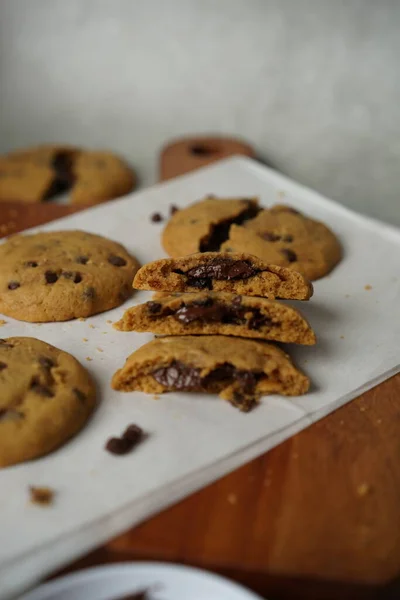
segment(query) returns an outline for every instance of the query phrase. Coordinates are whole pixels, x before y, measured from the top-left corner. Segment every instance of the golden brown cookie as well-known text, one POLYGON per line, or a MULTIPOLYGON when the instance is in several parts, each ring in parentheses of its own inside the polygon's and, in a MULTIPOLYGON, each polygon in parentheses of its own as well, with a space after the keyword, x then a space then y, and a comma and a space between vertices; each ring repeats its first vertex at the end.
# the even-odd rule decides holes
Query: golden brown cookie
POLYGON ((244 411, 250 410, 262 395, 275 393, 290 396, 294 396, 306 393, 309 388, 309 379, 294 367, 288 355, 274 345, 264 342, 239 338, 219 336, 173 336, 158 338, 142 346, 127 358, 124 366, 116 372, 112 380, 112 387, 117 390, 126 391, 136 390, 154 394, 173 391, 216 393, 244 411))
POLYGON ((95 407, 95 387, 88 373, 76 359, 69 354, 35 338, 13 337, 0 341, 0 468, 42 456, 57 448, 78 432, 84 425, 95 407))
POLYGON ((223 241, 228 239, 229 228, 234 223, 239 224, 250 218, 254 217, 259 211, 258 198, 246 198, 218 199, 214 197, 208 197, 174 213, 164 229, 162 236, 162 244, 167 253, 173 257, 205 251, 218 251, 223 241))
POLYGON ((174 335, 212 335, 216 334, 270 340, 287 343, 295 343, 307 345, 315 344, 316 340, 315 335, 310 326, 297 310, 289 305, 259 297, 239 296, 231 293, 203 291, 203 292, 166 296, 156 301, 152 300, 126 310, 121 320, 114 324, 116 329, 123 331, 152 332, 157 334, 174 335))
POLYGON ((221 245, 221 251, 238 252, 249 252, 259 257, 264 261, 298 271, 311 280, 315 280, 329 273, 341 259, 341 247, 337 238, 327 226, 304 215, 289 206, 276 205, 268 209, 263 210, 253 219, 246 222, 241 226, 232 225, 229 231, 229 239, 221 245))
POLYGON ((86 317, 119 306, 130 295, 132 280, 139 266, 135 258, 131 257, 121 245, 104 237, 80 231, 63 231, 13 236, 0 246, 0 313, 25 321, 37 322, 62 321, 79 317, 86 317))
POLYGON ((235 294, 267 297, 271 299, 280 298, 288 299, 307 300, 312 296, 313 291, 312 284, 299 273, 283 267, 268 264, 256 257, 246 253, 230 253, 204 252, 179 258, 161 259, 144 265, 137 273, 134 280, 133 286, 138 289, 175 292, 194 292, 204 289, 231 292, 235 294))
POLYGON ((110 152, 102 151, 92 151, 80 149, 71 146, 53 145, 42 145, 10 153, 0 158, 0 201, 39 202, 50 199, 59 193, 70 192, 70 199, 72 203, 83 204, 97 204, 118 197, 131 191, 135 184, 135 177, 134 173, 123 160, 110 152))

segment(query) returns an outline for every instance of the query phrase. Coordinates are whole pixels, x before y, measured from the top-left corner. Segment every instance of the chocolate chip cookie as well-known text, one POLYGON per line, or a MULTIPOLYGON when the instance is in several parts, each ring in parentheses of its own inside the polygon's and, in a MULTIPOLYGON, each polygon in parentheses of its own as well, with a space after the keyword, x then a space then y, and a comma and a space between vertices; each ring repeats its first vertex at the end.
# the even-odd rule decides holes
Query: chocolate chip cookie
POLYGON ((218 199, 214 197, 208 197, 174 213, 164 229, 162 236, 162 244, 167 253, 173 257, 205 251, 217 251, 223 242, 228 239, 229 229, 233 223, 242 224, 248 219, 255 217, 260 210, 257 198, 218 199))
POLYGON ((152 300, 126 310, 121 320, 114 325, 116 329, 123 331, 152 332, 157 334, 176 335, 203 335, 216 334, 270 340, 281 342, 311 345, 316 343, 315 334, 307 322, 296 309, 285 304, 263 298, 236 295, 230 293, 206 291, 190 294, 173 295, 161 298, 157 301, 152 300))
POLYGON ((25 321, 37 322, 62 321, 79 317, 86 317, 119 306, 131 294, 131 283, 139 266, 135 258, 131 257, 121 245, 103 237, 81 231, 62 231, 13 236, 0 246, 0 313, 25 321))
POLYGON ((39 202, 52 199, 56 194, 70 192, 70 202, 80 204, 97 204, 128 193, 135 187, 135 173, 128 167, 124 161, 112 153, 104 151, 90 151, 67 146, 43 145, 11 153, 0 158, 0 201, 39 202))
POLYGON ((134 280, 133 286, 138 289, 175 292, 193 292, 201 290, 227 291, 236 294, 266 297, 272 299, 277 298, 307 300, 312 296, 313 289, 311 283, 300 274, 287 268, 268 264, 256 257, 246 253, 230 253, 204 252, 179 258, 161 259, 144 265, 137 273, 134 280))
POLYGON ((0 341, 0 468, 32 459, 48 453, 60 446, 80 430, 87 421, 95 406, 95 387, 88 373, 76 359, 69 354, 35 338, 11 337, 0 341))
POLYGON ((277 205, 267 209, 260 211, 255 218, 244 223, 240 226, 233 224, 229 231, 229 239, 221 245, 221 251, 238 252, 249 252, 259 257, 264 261, 298 271, 311 280, 318 279, 329 273, 341 259, 341 247, 338 240, 334 234, 327 226, 304 215, 289 206, 277 205))
POLYGON ((276 393, 289 396, 294 396, 306 393, 309 388, 309 379, 294 366, 287 354, 275 346, 266 342, 223 336, 173 336, 157 338, 141 347, 128 357, 124 366, 116 372, 112 380, 112 387, 117 390, 126 391, 136 390, 154 394, 172 391, 207 393, 216 393, 243 411, 249 411, 262 395, 276 393))

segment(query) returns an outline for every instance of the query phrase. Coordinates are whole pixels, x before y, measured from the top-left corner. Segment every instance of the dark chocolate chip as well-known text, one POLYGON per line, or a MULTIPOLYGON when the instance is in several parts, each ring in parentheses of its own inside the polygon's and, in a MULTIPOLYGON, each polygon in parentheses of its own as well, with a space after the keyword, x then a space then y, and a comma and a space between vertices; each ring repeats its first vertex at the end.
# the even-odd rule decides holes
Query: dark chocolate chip
POLYGON ((30 267, 34 268, 38 266, 38 263, 35 261, 29 261, 25 262, 25 264, 26 267, 30 267))
POLYGON ((189 305, 184 305, 177 309, 173 317, 180 322, 186 324, 197 321, 208 323, 213 322, 220 322, 222 319, 225 311, 223 306, 217 304, 211 303, 211 305, 204 305, 196 306, 195 304, 189 305))
POLYGON ((75 283, 79 283, 82 281, 82 277, 80 273, 78 272, 77 272, 66 271, 62 273, 62 275, 64 278, 72 280, 75 283))
POLYGON ((281 252, 290 263, 294 262, 297 260, 297 256, 295 252, 290 249, 289 249, 283 248, 285 249, 281 249, 281 252))
POLYGON ((38 360, 39 364, 45 369, 50 370, 55 364, 53 360, 47 357, 43 356, 40 356, 38 360))
POLYGON ((154 223, 158 223, 163 221, 163 218, 161 214, 157 212, 151 215, 151 221, 154 223))
POLYGON ((244 222, 253 218, 260 212, 260 208, 252 200, 245 200, 245 205, 241 213, 233 218, 224 220, 211 226, 209 234, 201 240, 199 248, 200 252, 214 251, 218 251, 223 243, 229 239, 229 231, 232 224, 242 225, 244 222))
POLYGON ((215 148, 213 148, 204 144, 196 144, 190 147, 190 151, 193 155, 198 156, 207 156, 219 151, 215 148))
POLYGON ((85 403, 85 402, 87 398, 85 394, 80 390, 77 388, 73 388, 73 392, 77 398, 80 402, 85 403))
POLYGON ((37 394, 41 396, 49 398, 54 396, 53 392, 49 387, 44 385, 40 383, 38 379, 34 377, 31 382, 30 389, 36 393, 37 394))
POLYGON ((143 429, 138 426, 134 424, 130 424, 126 429, 122 435, 122 439, 126 439, 130 441, 134 445, 138 443, 141 439, 143 435, 143 429))
POLYGON ((14 409, 0 409, 0 421, 12 421, 19 420, 23 418, 24 418, 24 413, 22 413, 14 409))
POLYGON ((282 241, 286 242, 290 242, 289 243, 293 241, 293 236, 289 234, 282 236, 282 241))
POLYGON ((261 236, 265 241, 276 242, 274 241, 279 241, 281 238, 281 236, 273 233, 271 232, 264 232, 266 233, 262 233, 261 236))
POLYGON ((125 259, 119 256, 111 254, 108 258, 108 262, 113 265, 118 267, 125 266, 127 263, 125 259))
POLYGON ((179 209, 179 207, 173 204, 171 205, 170 206, 170 214, 171 216, 175 214, 179 209))
POLYGON ((147 307, 150 314, 156 314, 160 312, 162 308, 162 307, 161 303, 156 302, 152 301, 148 301, 146 304, 147 307))
POLYGON ((11 281, 10 283, 9 281, 8 288, 10 290, 14 290, 20 287, 20 283, 16 281, 11 281))
POLYGON ((188 366, 181 362, 173 360, 168 366, 157 368, 152 373, 152 375, 156 381, 166 388, 171 390, 194 391, 200 391, 202 388, 202 384, 200 374, 201 370, 194 367, 188 366))
POLYGON ((3 362, 0 362, 0 371, 1 371, 7 368, 7 364, 3 362))
POLYGON ((96 294, 95 292, 95 288, 93 287, 88 287, 84 289, 82 294, 83 298, 87 300, 94 299, 96 294))
POLYGON ((58 277, 57 273, 48 270, 48 271, 45 272, 45 277, 46 283, 51 284, 57 282, 58 278, 58 277))
POLYGON ((117 455, 123 455, 128 453, 131 449, 131 442, 127 439, 116 437, 111 437, 107 442, 105 446, 106 450, 111 453, 117 455))
POLYGON ((87 256, 79 256, 75 259, 77 263, 86 265, 89 259, 87 256))
POLYGON ((197 279, 211 278, 217 280, 246 279, 253 276, 259 272, 256 268, 251 265, 250 262, 243 260, 234 260, 230 258, 216 258, 206 263, 202 264, 187 271, 186 276, 192 280, 197 279))

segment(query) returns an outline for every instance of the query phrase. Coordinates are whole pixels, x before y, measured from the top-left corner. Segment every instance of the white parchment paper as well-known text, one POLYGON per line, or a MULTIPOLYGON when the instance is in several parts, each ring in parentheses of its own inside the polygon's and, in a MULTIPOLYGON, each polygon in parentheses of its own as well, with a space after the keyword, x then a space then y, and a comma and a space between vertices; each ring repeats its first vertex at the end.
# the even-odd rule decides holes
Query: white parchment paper
POLYGON ((244 415, 216 397, 173 393, 157 399, 140 393, 122 394, 110 389, 111 376, 133 350, 152 338, 150 334, 121 333, 114 330, 109 322, 117 320, 128 306, 149 299, 149 292, 137 293, 121 307, 86 320, 54 324, 27 324, 5 317, 7 324, 1 328, 1 337, 20 335, 37 337, 74 354, 90 371, 98 384, 99 407, 86 428, 68 444, 47 457, 0 471, 0 599, 10 597, 57 568, 147 517, 267 450, 393 374, 399 370, 400 308, 400 231, 356 214, 249 159, 233 158, 169 182, 49 224, 43 230, 72 229, 78 228, 105 235, 121 242, 143 263, 164 256, 160 243, 162 225, 150 222, 150 215, 157 210, 167 217, 170 203, 182 207, 209 193, 224 196, 260 196, 263 205, 284 201, 329 224, 340 237, 344 248, 344 259, 331 275, 315 283, 315 294, 310 302, 296 303, 315 328, 319 341, 316 347, 288 347, 298 365, 311 377, 313 384, 310 394, 290 400, 276 396, 264 397, 260 407, 244 415), (129 456, 115 457, 104 451, 104 443, 111 435, 120 434, 129 423, 138 423, 149 433, 149 438, 129 456), (34 506, 28 502, 28 485, 49 485, 58 492, 52 508, 34 506))

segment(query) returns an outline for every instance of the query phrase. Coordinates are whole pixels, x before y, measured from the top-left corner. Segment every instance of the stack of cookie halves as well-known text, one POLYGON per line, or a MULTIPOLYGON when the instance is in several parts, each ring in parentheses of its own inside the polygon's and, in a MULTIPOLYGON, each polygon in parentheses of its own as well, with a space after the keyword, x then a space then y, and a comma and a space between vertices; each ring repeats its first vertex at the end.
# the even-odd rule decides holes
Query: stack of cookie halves
POLYGON ((281 348, 266 341, 312 345, 316 342, 314 331, 297 309, 275 299, 308 300, 313 294, 312 284, 301 274, 285 267, 268 264, 253 255, 231 252, 202 252, 178 258, 161 259, 143 266, 136 274, 133 285, 137 289, 154 291, 152 299, 127 310, 115 327, 122 331, 150 332, 159 335, 128 357, 124 366, 114 374, 112 384, 114 389, 125 391, 138 390, 155 394, 172 391, 215 393, 243 411, 249 411, 263 395, 274 393, 290 396, 305 394, 309 388, 309 379, 294 366, 289 357, 281 348))

